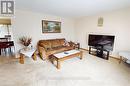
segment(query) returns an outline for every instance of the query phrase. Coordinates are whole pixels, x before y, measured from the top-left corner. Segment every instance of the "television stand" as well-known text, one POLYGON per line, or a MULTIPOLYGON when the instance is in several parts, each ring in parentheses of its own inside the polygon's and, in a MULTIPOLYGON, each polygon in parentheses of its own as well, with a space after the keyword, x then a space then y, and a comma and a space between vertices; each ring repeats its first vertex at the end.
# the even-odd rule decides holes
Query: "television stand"
POLYGON ((99 57, 107 60, 109 59, 109 51, 104 49, 103 46, 96 46, 98 47, 89 46, 89 54, 91 54, 99 57), (92 51, 92 49, 95 49, 97 51, 92 51))

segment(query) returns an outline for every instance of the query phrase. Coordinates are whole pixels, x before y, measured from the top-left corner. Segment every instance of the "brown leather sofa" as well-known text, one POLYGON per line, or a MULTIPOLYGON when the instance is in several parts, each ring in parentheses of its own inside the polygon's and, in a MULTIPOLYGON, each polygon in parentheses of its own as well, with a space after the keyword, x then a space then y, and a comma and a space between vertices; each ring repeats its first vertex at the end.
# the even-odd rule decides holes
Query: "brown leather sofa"
POLYGON ((75 48, 73 44, 71 43, 70 45, 68 41, 68 45, 66 45, 66 40, 64 39, 52 39, 50 40, 41 40, 38 42, 38 46, 36 47, 38 47, 38 51, 41 58, 44 59, 48 59, 49 56, 53 54, 65 51, 70 50, 75 48))

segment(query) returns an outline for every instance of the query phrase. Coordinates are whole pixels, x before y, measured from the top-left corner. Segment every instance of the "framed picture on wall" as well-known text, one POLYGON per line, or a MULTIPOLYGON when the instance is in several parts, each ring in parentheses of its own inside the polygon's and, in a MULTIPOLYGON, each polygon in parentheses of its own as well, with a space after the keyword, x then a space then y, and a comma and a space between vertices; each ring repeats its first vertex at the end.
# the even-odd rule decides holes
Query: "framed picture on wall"
POLYGON ((103 25, 103 20, 104 22, 103 17, 99 17, 98 20, 98 27, 102 27, 103 25))
POLYGON ((42 33, 61 33, 61 22, 55 21, 42 20, 42 33))

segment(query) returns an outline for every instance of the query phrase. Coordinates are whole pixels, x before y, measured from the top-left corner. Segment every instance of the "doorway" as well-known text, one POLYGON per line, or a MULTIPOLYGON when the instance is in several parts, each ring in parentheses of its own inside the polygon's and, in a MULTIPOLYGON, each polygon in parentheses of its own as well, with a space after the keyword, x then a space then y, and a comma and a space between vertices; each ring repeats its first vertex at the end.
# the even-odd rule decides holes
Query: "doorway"
POLYGON ((7 18, 9 19, 2 19, 4 18, 0 19, 0 55, 12 55, 14 53, 15 49, 14 48, 14 43, 13 38, 12 35, 13 37, 12 30, 12 26, 11 28, 12 23, 11 25, 11 19, 7 18))

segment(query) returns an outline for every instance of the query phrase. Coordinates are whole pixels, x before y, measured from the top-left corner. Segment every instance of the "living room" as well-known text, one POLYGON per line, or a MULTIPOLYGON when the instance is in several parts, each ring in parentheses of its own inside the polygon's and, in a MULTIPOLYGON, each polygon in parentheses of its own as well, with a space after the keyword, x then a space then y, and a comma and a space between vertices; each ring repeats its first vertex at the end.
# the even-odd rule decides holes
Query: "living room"
MULTIPOLYGON (((72 0, 67 2, 66 0, 55 1, 47 0, 43 1, 39 0, 35 1, 27 0, 16 0, 15 3, 15 13, 10 16, 5 15, 0 15, 0 20, 5 19, 11 19, 10 23, 11 27, 10 31, 12 39, 14 43, 13 56, 5 55, 4 51, 1 52, 0 61, 0 68, 1 66, 0 73, 0 85, 3 86, 44 86, 42 85, 51 86, 63 86, 80 85, 87 86, 85 85, 94 86, 129 86, 130 74, 130 68, 129 64, 130 54, 130 40, 127 38, 130 36, 129 31, 130 23, 129 25, 130 19, 130 0, 118 0, 112 1, 108 0, 104 1, 103 0, 89 1, 90 0, 85 1, 77 0, 79 1, 72 0), (82 56, 80 55, 83 51, 82 61, 76 58, 72 58, 62 62, 60 67, 56 66, 60 69, 57 69, 54 65, 50 63, 47 57, 43 54, 40 56, 38 52, 39 50, 38 46, 39 40, 52 40, 55 39, 64 39, 70 44, 68 45, 75 44, 73 45, 79 44, 80 49, 77 49, 81 52, 73 55, 73 57, 82 56), (94 55, 90 55, 88 51, 89 49, 89 34, 107 36, 114 36, 114 40, 112 44, 112 49, 109 53, 109 58, 108 60, 100 58, 94 55), (19 39, 24 36, 31 37, 31 42, 30 46, 34 48, 36 52, 36 62, 26 56, 23 63, 23 57, 20 63, 20 55, 19 51, 24 48, 19 39), (49 23, 50 22, 57 22, 60 26, 60 32, 44 32, 44 21, 49 23), (8 78, 12 78, 11 80, 7 80, 8 78), (43 57, 42 59, 39 57, 43 57)), ((45 42, 42 44, 45 46, 45 42)), ((44 50, 41 51, 44 52, 44 50)), ((68 52, 63 52, 66 53, 68 52)))

